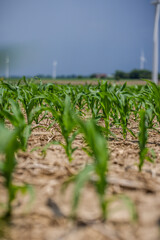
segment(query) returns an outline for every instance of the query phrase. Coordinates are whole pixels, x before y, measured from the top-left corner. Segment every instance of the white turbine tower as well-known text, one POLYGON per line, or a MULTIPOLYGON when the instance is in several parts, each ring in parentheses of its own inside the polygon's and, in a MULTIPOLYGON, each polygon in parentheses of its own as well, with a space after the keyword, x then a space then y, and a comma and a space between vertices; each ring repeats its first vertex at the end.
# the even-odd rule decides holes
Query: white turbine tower
POLYGON ((153 66, 152 79, 157 85, 158 83, 158 44, 159 24, 160 7, 160 0, 155 0, 155 1, 151 3, 154 4, 156 8, 155 13, 154 31, 153 36, 153 46, 154 44, 153 49, 153 66))
POLYGON ((9 57, 8 55, 5 59, 5 63, 6 67, 5 71, 5 75, 8 80, 9 76, 9 57))
POLYGON ((141 53, 140 60, 140 70, 143 70, 144 68, 144 64, 146 61, 143 50, 141 53))
POLYGON ((56 73, 57 63, 58 65, 57 61, 53 61, 53 72, 52 76, 55 80, 56 78, 56 73))

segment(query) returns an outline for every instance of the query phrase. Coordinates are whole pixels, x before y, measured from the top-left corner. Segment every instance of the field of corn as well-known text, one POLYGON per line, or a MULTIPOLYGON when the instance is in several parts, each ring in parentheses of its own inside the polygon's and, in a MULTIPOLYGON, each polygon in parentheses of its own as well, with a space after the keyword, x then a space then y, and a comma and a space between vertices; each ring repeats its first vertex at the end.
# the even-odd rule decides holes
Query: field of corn
POLYGON ((83 240, 87 239, 98 240, 160 240, 160 87, 147 80, 143 85, 128 86, 126 83, 122 85, 109 84, 106 80, 95 85, 87 84, 83 85, 59 84, 38 82, 33 79, 28 79, 24 77, 15 83, 0 81, 0 240, 15 240, 19 239, 28 240, 83 240))

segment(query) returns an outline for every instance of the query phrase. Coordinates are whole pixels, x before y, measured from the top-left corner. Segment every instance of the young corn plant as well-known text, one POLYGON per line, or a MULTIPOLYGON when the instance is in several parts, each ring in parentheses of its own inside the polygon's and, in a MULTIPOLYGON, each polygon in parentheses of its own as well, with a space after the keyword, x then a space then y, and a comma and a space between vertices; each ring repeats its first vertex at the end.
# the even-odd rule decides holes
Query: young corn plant
POLYGON ((23 146, 23 151, 25 151, 27 147, 27 145, 28 139, 33 129, 31 126, 32 126, 32 122, 35 121, 36 118, 38 118, 38 115, 43 111, 43 107, 39 107, 39 106, 33 108, 30 112, 28 116, 28 120, 26 121, 25 117, 18 102, 13 101, 15 100, 9 99, 8 98, 8 103, 7 107, 6 107, 1 110, 0 109, 0 114, 3 115, 4 119, 5 119, 9 120, 12 125, 16 128, 19 129, 19 135, 18 137, 21 143, 21 146, 23 146))
POLYGON ((105 220, 107 215, 107 209, 106 190, 108 185, 107 183, 106 176, 108 172, 108 165, 109 155, 106 144, 106 141, 101 132, 99 128, 94 121, 95 120, 90 120, 86 122, 83 121, 79 119, 77 119, 77 124, 79 125, 80 129, 80 130, 83 134, 88 145, 89 149, 86 150, 90 156, 92 156, 94 161, 92 164, 88 165, 77 175, 71 178, 72 179, 70 180, 75 182, 75 187, 73 196, 72 211, 73 218, 76 214, 76 210, 78 206, 81 190, 84 186, 87 181, 91 182, 94 188, 95 188, 98 195, 101 209, 102 213, 102 219, 105 220), (95 181, 91 181, 94 175, 95 181))
POLYGON ((77 147, 73 148, 72 145, 73 142, 78 133, 78 131, 74 131, 75 127, 74 111, 73 110, 71 107, 71 102, 69 97, 67 96, 66 96, 64 104, 64 108, 61 113, 60 111, 56 118, 58 121, 59 125, 61 129, 61 132, 64 138, 65 142, 65 144, 61 144, 65 150, 66 153, 68 157, 69 161, 71 161, 73 160, 72 156, 73 152, 77 149, 77 147))
POLYGON ((21 146, 23 149, 24 151, 27 147, 27 142, 30 135, 31 129, 31 125, 26 123, 25 118, 22 112, 21 111, 20 107, 18 103, 11 99, 8 100, 8 101, 10 105, 10 108, 1 110, 1 115, 2 113, 5 118, 5 119, 9 120, 12 125, 18 130, 18 136, 17 136, 20 142, 21 142, 21 146))
POLYGON ((155 115, 156 113, 157 120, 159 123, 160 125, 160 87, 155 84, 155 83, 148 80, 144 80, 148 83, 149 90, 150 88, 150 93, 147 95, 150 96, 150 101, 154 107, 155 115))
MULTIPOLYGON (((146 146, 148 138, 147 127, 148 129, 147 117, 148 119, 147 113, 146 111, 142 109, 140 112, 140 116, 139 129, 139 137, 138 135, 139 143, 139 163, 138 168, 139 166, 139 171, 141 171, 144 164, 145 159, 149 161, 149 162, 153 162, 152 158, 148 156, 149 150, 146 146)), ((151 151, 152 156, 155 156, 152 153, 151 151)))
POLYGON ((12 99, 16 100, 17 98, 17 89, 14 85, 13 87, 12 85, 5 82, 1 82, 0 85, 0 122, 4 122, 5 120, 5 118, 2 112, 2 110, 7 109, 9 105, 8 99, 12 99))
POLYGON ((4 125, 0 124, 0 155, 0 173, 4 178, 4 185, 7 191, 8 195, 7 206, 5 215, 3 217, 6 219, 10 218, 12 214, 12 203, 13 201, 16 197, 17 192, 20 191, 24 194, 30 188, 28 184, 21 186, 15 185, 13 182, 13 173, 15 169, 16 165, 16 161, 15 154, 21 147, 20 143, 17 139, 19 134, 19 129, 13 130, 11 131, 4 127, 4 125))
MULTIPOLYGON (((39 117, 39 116, 43 111, 43 106, 40 98, 39 100, 38 97, 34 97, 37 95, 35 94, 32 96, 30 92, 26 91, 28 92, 25 91, 25 95, 24 96, 19 94, 19 97, 18 97, 21 102, 26 114, 27 118, 27 121, 29 125, 31 121, 31 115, 32 117, 34 111, 34 119, 32 119, 33 120, 38 124, 41 122, 41 119, 43 120, 44 117, 45 119, 45 115, 44 113, 40 120, 39 117), (30 98, 26 99, 24 98, 27 98, 27 95, 31 95, 31 100, 30 98)), ((37 94, 38 96, 38 91, 37 94)))
POLYGON ((130 199, 126 196, 120 195, 109 197, 106 195, 107 191, 108 183, 107 179, 108 171, 109 154, 106 141, 104 137, 101 132, 101 128, 98 127, 93 119, 89 120, 85 122, 77 118, 77 123, 80 128, 80 130, 83 134, 85 139, 88 146, 85 150, 93 159, 93 163, 88 165, 75 176, 73 176, 64 184, 64 188, 71 182, 75 182, 75 186, 73 194, 72 208, 72 212, 71 216, 76 218, 76 211, 79 202, 81 191, 85 184, 88 182, 95 188, 97 195, 99 199, 99 203, 101 210, 101 220, 103 221, 107 220, 109 212, 109 205, 113 202, 119 200, 123 202, 130 212, 133 220, 136 220, 136 216, 137 217, 134 205, 130 199))
POLYGON ((89 93, 85 94, 85 101, 87 105, 88 110, 91 111, 92 115, 92 118, 95 119, 99 119, 100 117, 100 113, 99 113, 101 108, 100 101, 100 96, 97 94, 99 94, 99 90, 95 89, 92 89, 91 86, 88 90, 88 92, 89 93))
MULTIPOLYGON (((75 89, 77 90, 77 92, 75 97, 73 101, 75 105, 78 109, 79 110, 79 114, 83 115, 84 113, 84 108, 86 103, 84 99, 86 95, 85 92, 84 88, 82 85, 80 89, 80 87, 75 89)), ((71 98, 72 100, 72 97, 71 98)))
POLYGON ((103 115, 102 119, 103 118, 105 122, 105 132, 107 139, 109 136, 109 134, 112 134, 110 130, 110 126, 109 121, 110 116, 112 107, 112 94, 109 88, 109 86, 107 82, 106 82, 101 85, 99 94, 100 98, 100 103, 103 114, 103 115))
POLYGON ((72 156, 73 152, 77 149, 77 147, 73 148, 72 145, 72 144, 76 137, 79 131, 77 130, 75 130, 76 125, 74 117, 75 114, 72 107, 71 103, 70 98, 68 95, 63 99, 58 98, 55 94, 52 99, 52 97, 50 97, 46 99, 49 106, 45 108, 52 113, 54 119, 58 124, 60 128, 61 133, 64 138, 65 142, 65 144, 64 144, 61 142, 56 142, 56 144, 59 143, 65 150, 67 156, 70 162, 73 160, 72 156))
POLYGON ((122 134, 124 139, 126 139, 127 135, 127 131, 128 132, 133 136, 135 137, 135 135, 132 131, 132 130, 128 128, 128 123, 132 108, 131 110, 131 108, 132 106, 130 102, 131 100, 131 96, 132 96, 126 89, 125 93, 124 90, 126 87, 126 82, 121 88, 120 90, 114 93, 115 101, 114 103, 116 108, 119 113, 119 121, 120 125, 122 128, 122 134))
POLYGON ((26 83, 29 85, 25 85, 22 89, 22 87, 18 89, 18 99, 22 104, 23 108, 25 111, 28 124, 30 124, 31 114, 32 116, 33 111, 38 113, 34 115, 34 120, 38 125, 39 121, 38 118, 41 112, 42 112, 41 109, 43 107, 42 103, 42 99, 35 96, 39 96, 41 93, 39 88, 41 85, 42 84, 38 85, 40 86, 33 84, 26 83), (26 89, 25 87, 26 87, 28 88, 26 89))
POLYGON ((0 122, 3 123, 4 123, 5 119, 5 118, 2 112, 3 109, 7 108, 8 102, 6 95, 8 95, 5 93, 7 93, 5 89, 4 88, 0 88, 0 122))

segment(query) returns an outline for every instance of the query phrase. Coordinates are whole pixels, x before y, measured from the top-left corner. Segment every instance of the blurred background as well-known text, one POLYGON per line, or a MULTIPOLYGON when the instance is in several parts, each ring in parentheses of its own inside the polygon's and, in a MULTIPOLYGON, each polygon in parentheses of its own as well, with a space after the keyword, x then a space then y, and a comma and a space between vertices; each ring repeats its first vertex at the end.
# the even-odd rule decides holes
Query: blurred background
MULTIPOLYGON (((23 75, 28 76, 60 77, 87 76, 94 76, 99 73, 102 76, 113 76, 117 70, 123 73, 128 73, 135 69, 152 71, 153 31, 155 9, 150 0, 52 0, 0 0, 0 77, 19 77, 23 75)), ((159 65, 159 73, 160 71, 160 63, 159 65)))

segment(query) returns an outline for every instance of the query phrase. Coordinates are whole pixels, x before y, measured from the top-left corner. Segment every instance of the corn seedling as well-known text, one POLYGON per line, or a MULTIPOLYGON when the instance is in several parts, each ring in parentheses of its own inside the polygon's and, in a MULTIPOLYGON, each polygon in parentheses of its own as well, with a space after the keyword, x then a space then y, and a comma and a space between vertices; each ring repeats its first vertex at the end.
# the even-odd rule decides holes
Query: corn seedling
POLYGON ((14 131, 9 130, 2 125, 0 125, 0 151, 1 155, 0 164, 0 174, 3 176, 5 180, 4 185, 8 193, 7 208, 4 218, 8 218, 11 216, 12 212, 12 203, 13 201, 16 197, 17 192, 20 191, 24 193, 29 189, 29 185, 18 186, 14 184, 13 183, 13 173, 15 169, 16 165, 16 161, 15 154, 21 147, 20 143, 16 140, 19 134, 19 129, 13 130, 14 131))
POLYGON ((88 182, 88 181, 92 183, 91 178, 91 176, 95 175, 96 176, 96 180, 93 185, 95 188, 98 195, 101 209, 102 213, 102 219, 106 219, 107 213, 107 208, 106 193, 107 185, 106 175, 108 171, 108 164, 109 156, 106 144, 106 140, 105 139, 101 133, 98 127, 93 120, 92 120, 85 122, 79 119, 77 119, 78 124, 80 128, 80 131, 83 133, 89 148, 87 151, 91 157, 92 156, 94 162, 91 164, 86 166, 79 174, 74 177, 70 178, 75 181, 75 188, 73 197, 72 214, 74 217, 79 202, 80 194, 81 190, 86 182, 88 182))
POLYGON ((124 93, 122 95, 121 91, 120 93, 116 94, 115 95, 116 100, 115 103, 117 110, 119 113, 120 118, 119 121, 120 119, 120 124, 122 128, 122 130, 123 138, 126 139, 127 133, 127 131, 133 135, 135 137, 134 133, 128 128, 128 122, 130 115, 131 111, 130 98, 129 99, 128 94, 124 93))
POLYGON ((72 145, 73 141, 74 141, 76 136, 77 136, 78 133, 79 132, 74 130, 76 126, 74 118, 74 113, 73 108, 71 104, 70 97, 68 96, 65 97, 65 99, 59 99, 57 96, 53 95, 55 96, 50 96, 48 97, 42 96, 47 102, 49 106, 48 105, 45 109, 52 113, 53 118, 59 125, 62 136, 64 137, 65 143, 59 142, 60 145, 64 148, 69 161, 72 161, 72 156, 73 152, 77 149, 77 147, 73 148, 72 145))
POLYGON ((147 95, 151 95, 150 98, 151 96, 151 101, 154 107, 154 110, 158 121, 160 124, 160 90, 159 85, 158 87, 155 83, 148 80, 145 81, 149 84, 148 86, 150 90, 150 93, 147 95))
POLYGON ((110 133, 111 135, 109 120, 111 112, 112 104, 112 93, 111 93, 108 85, 106 81, 105 83, 101 85, 100 92, 99 91, 100 99, 100 103, 102 108, 103 114, 102 118, 104 119, 105 123, 105 130, 106 135, 107 139, 110 133))
POLYGON ((4 117, 9 120, 12 125, 17 129, 18 135, 18 139, 20 140, 23 150, 25 150, 27 146, 27 142, 30 135, 31 125, 29 125, 26 123, 24 115, 22 113, 19 105, 17 101, 17 104, 14 100, 10 99, 8 101, 10 105, 10 107, 9 109, 5 109, 1 111, 1 115, 2 113, 4 117))
POLYGON ((145 159, 151 162, 153 162, 153 160, 148 156, 149 150, 146 146, 148 137, 147 128, 148 124, 147 126, 147 113, 146 111, 142 109, 140 112, 140 116, 139 129, 139 137, 138 135, 139 143, 139 150, 140 148, 139 155, 139 163, 138 168, 139 166, 139 171, 141 171, 144 163, 145 159))

